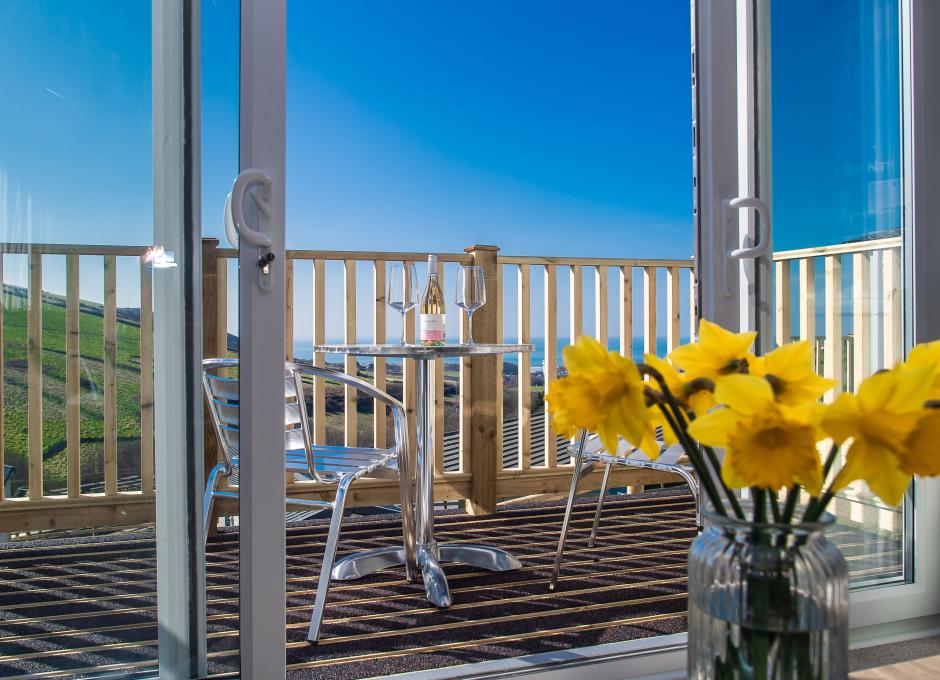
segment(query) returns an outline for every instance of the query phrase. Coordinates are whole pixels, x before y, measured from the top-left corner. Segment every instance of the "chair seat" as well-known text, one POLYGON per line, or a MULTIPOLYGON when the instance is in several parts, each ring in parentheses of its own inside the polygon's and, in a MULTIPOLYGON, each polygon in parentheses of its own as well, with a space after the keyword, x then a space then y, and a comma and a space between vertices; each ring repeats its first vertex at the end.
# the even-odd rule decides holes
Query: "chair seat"
MULTIPOLYGON (((317 472, 324 476, 351 475, 358 477, 376 474, 383 477, 388 475, 379 469, 384 468, 397 475, 397 460, 394 448, 381 449, 358 447, 352 448, 322 445, 315 445, 313 449, 317 472)), ((307 455, 303 449, 294 449, 285 451, 285 471, 309 475, 307 455)), ((239 466, 239 458, 235 455, 232 459, 232 466, 237 470, 239 466)))

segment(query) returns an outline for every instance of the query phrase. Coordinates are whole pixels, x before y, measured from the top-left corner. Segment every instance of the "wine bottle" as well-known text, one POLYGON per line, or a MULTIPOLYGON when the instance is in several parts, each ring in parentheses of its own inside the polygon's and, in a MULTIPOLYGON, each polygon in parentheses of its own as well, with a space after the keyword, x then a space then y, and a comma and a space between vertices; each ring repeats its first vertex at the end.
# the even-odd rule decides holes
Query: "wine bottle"
POLYGON ((423 346, 443 346, 445 342, 445 303, 437 272, 438 260, 436 255, 430 255, 428 259, 428 281, 421 300, 420 309, 420 341, 423 346))

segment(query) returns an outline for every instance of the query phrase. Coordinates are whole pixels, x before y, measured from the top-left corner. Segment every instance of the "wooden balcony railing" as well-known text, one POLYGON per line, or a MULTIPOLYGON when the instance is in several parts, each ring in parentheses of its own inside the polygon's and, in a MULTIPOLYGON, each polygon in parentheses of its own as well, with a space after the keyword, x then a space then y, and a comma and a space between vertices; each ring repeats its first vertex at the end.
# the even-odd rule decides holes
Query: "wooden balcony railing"
MULTIPOLYGON (((0 312, 0 401, 0 455, 15 452, 25 438, 26 493, 0 499, 0 531, 138 524, 154 520, 153 438, 153 337, 151 272, 141 264, 142 247, 0 244, 0 275, 5 262, 27 267, 26 286, 4 286, 4 309, 25 305, 23 328, 5 328, 0 312), (79 265, 101 270, 102 304, 87 303, 80 296, 79 265), (118 287, 131 286, 128 265, 140 270, 138 292, 141 310, 117 309, 118 287), (65 296, 43 293, 43 265, 60 266, 65 259, 65 296), (28 401, 23 422, 16 421, 10 400, 22 389, 28 401), (64 308, 63 320, 56 313, 44 320, 43 311, 64 308)), ((598 259, 503 256, 492 246, 472 246, 462 253, 439 253, 439 274, 442 278, 457 264, 479 264, 484 268, 489 302, 474 317, 474 339, 488 343, 514 337, 544 350, 540 377, 527 354, 515 357, 515 376, 500 358, 463 359, 457 367, 436 363, 435 495, 438 500, 463 501, 472 513, 493 512, 499 499, 564 493, 571 477, 566 455, 542 410, 541 397, 557 374, 557 348, 584 332, 614 343, 624 355, 671 348, 694 336, 691 260, 598 259), (504 437, 503 423, 510 423, 511 438, 504 437)), ((826 258, 826 337, 840 338, 821 352, 830 375, 842 373, 841 257, 853 257, 855 329, 869 329, 875 341, 856 339, 854 376, 870 372, 859 356, 877 345, 886 359, 900 353, 899 239, 889 239, 821 249, 777 253, 777 331, 780 338, 790 337, 790 266, 797 260, 800 273, 800 337, 815 337, 815 258, 826 258), (870 271, 883 271, 883 282, 872 290, 870 271), (875 298, 885 300, 879 324, 872 306, 875 298)), ((328 305, 340 305, 344 341, 389 341, 384 294, 387 263, 426 260, 427 253, 288 251, 285 358, 294 356, 294 336, 326 342, 328 305), (330 267, 343 276, 326 276, 330 267)), ((386 442, 386 424, 349 392, 319 380, 311 385, 314 441, 339 440, 351 445, 386 442)), ((237 253, 208 238, 203 243, 204 354, 209 357, 238 352, 228 337, 229 279, 237 253)), ((404 400, 414 432, 416 366, 409 360, 400 366, 382 358, 365 365, 345 357, 345 371, 361 374, 404 400)), ((365 479, 353 487, 351 502, 360 505, 392 504, 397 496, 394 483, 365 479)), ((615 473, 611 485, 636 487, 669 480, 660 473, 625 469, 615 473)), ((320 498, 332 494, 330 486, 289 478, 289 494, 320 498)), ((213 464, 218 454, 211 431, 206 431, 206 465, 213 464)), ((406 322, 407 338, 414 340, 414 314, 406 322)), ((218 507, 221 514, 238 514, 232 503, 218 507)), ((327 358, 315 353, 313 361, 322 366, 327 358)), ((467 337, 462 317, 459 335, 467 337)))

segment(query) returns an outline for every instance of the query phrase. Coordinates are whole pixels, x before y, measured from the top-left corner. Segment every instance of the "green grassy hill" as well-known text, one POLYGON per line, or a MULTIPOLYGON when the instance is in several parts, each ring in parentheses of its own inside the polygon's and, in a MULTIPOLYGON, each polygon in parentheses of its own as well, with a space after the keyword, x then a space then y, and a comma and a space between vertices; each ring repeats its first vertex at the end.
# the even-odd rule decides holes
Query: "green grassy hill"
MULTIPOLYGON (((15 466, 14 489, 27 484, 27 306, 21 290, 5 285, 3 293, 4 315, 4 442, 5 462, 15 466)), ((64 487, 66 482, 65 323, 64 303, 59 296, 45 294, 43 308, 43 421, 44 487, 47 491, 64 487)), ((82 482, 103 481, 103 321, 99 305, 82 302, 80 317, 81 442, 82 482)), ((139 389, 140 362, 139 331, 133 313, 123 313, 119 315, 116 331, 117 343, 118 460, 120 477, 139 473, 140 400, 139 389)))

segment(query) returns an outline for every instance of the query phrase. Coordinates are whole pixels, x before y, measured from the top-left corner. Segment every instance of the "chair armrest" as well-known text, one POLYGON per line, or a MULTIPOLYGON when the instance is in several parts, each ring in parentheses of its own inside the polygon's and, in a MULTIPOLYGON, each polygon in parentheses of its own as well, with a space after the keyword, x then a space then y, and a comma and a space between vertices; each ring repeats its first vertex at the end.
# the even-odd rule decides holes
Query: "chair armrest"
POLYGON ((385 404, 394 410, 399 410, 404 413, 404 406, 400 401, 366 381, 333 368, 315 366, 310 361, 296 361, 286 365, 293 368, 303 375, 307 375, 321 377, 354 387, 365 394, 385 404))

